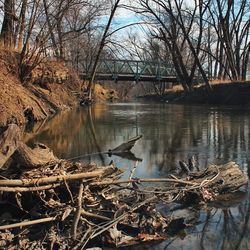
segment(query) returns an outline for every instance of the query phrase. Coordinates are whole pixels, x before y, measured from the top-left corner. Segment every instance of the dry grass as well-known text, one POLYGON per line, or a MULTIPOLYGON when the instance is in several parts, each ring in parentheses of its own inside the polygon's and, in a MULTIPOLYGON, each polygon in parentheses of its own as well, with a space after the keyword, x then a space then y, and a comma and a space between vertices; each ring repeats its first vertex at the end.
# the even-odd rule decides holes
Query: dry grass
MULTIPOLYGON (((211 80, 209 82, 211 86, 226 85, 233 85, 238 83, 239 84, 249 84, 250 82, 250 81, 237 81, 237 82, 230 80, 211 80)), ((180 93, 184 91, 184 90, 181 84, 178 84, 169 89, 166 90, 166 94, 173 93, 180 93)), ((199 83, 195 85, 194 88, 197 89, 202 87, 205 86, 204 83, 199 83)))
POLYGON ((178 84, 174 86, 170 89, 167 89, 166 92, 166 94, 170 93, 174 93, 183 92, 184 91, 182 85, 180 84, 178 84))

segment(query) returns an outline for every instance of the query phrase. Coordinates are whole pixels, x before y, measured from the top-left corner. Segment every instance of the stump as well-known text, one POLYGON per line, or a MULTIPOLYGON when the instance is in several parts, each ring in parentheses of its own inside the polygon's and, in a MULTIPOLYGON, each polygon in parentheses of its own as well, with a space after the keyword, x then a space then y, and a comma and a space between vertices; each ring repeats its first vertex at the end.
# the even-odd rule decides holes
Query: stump
POLYGON ((10 124, 1 136, 0 141, 0 168, 3 168, 6 163, 13 154, 17 148, 21 139, 21 133, 22 135, 20 128, 15 124, 10 124))
POLYGON ((59 160, 47 146, 43 144, 36 144, 35 148, 32 149, 25 144, 24 143, 20 143, 13 156, 14 163, 18 164, 23 168, 37 168, 45 166, 51 166, 56 165, 59 161, 59 160))
POLYGON ((36 144, 34 149, 29 147, 25 144, 21 142, 22 134, 20 128, 15 124, 10 124, 1 136, 0 141, 0 168, 18 165, 24 168, 36 168, 46 166, 56 165, 59 161, 59 160, 48 147, 43 144, 36 144))

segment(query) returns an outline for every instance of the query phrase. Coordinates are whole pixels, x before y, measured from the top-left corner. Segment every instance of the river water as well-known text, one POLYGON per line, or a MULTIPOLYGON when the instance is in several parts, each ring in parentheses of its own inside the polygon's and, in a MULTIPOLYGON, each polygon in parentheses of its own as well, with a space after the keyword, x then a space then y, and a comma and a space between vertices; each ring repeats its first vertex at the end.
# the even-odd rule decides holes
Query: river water
MULTIPOLYGON (((112 159, 116 166, 125 170, 123 178, 127 178, 132 168, 136 167, 134 177, 164 177, 173 172, 177 172, 179 160, 186 160, 192 156, 196 157, 199 168, 203 169, 210 163, 219 164, 234 161, 238 163, 244 172, 250 174, 250 110, 240 108, 178 105, 153 103, 136 103, 118 103, 106 105, 97 105, 90 108, 80 108, 74 111, 62 112, 43 124, 39 124, 30 132, 26 134, 26 140, 30 143, 38 141, 50 146, 58 157, 73 158, 81 156, 78 160, 86 162, 95 162, 100 165, 108 165, 112 159), (133 155, 111 156, 102 153, 117 146, 128 139, 137 135, 143 135, 132 150, 133 155)), ((175 216, 194 217, 194 226, 187 229, 179 235, 159 244, 146 246, 151 249, 250 249, 250 223, 249 218, 250 208, 249 199, 249 188, 247 193, 239 192, 232 197, 230 196, 227 201, 221 201, 210 205, 205 209, 187 209, 173 212, 175 216)), ((168 207, 161 207, 162 211, 169 211, 168 207)), ((133 249, 146 248, 138 246, 133 249)))

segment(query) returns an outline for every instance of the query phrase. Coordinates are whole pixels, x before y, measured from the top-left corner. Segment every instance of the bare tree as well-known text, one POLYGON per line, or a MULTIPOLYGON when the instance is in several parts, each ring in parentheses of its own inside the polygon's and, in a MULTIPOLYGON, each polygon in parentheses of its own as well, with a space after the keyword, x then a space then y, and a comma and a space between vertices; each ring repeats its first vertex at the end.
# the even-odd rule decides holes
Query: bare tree
POLYGON ((150 18, 154 20, 155 24, 153 28, 155 31, 153 36, 165 42, 167 48, 172 57, 172 60, 179 79, 184 89, 188 92, 192 91, 193 80, 197 71, 200 73, 206 85, 208 90, 211 90, 207 77, 202 64, 201 57, 199 56, 203 32, 203 17, 209 2, 195 1, 194 7, 190 8, 184 5, 183 1, 176 1, 167 0, 169 1, 151 0, 141 0, 139 1, 141 8, 138 9, 138 13, 141 13, 147 17, 147 19, 150 14, 150 18), (185 55, 185 51, 188 53, 185 55))
POLYGON ((249 36, 250 28, 250 20, 249 15, 250 7, 246 0, 239 1, 213 0, 208 9, 210 13, 211 20, 210 24, 217 36, 217 42, 216 53, 214 58, 216 61, 215 74, 219 79, 227 77, 233 80, 246 80, 246 68, 249 60, 250 40, 249 36))
POLYGON ((120 0, 116 0, 113 5, 111 11, 108 21, 101 39, 99 47, 96 55, 91 74, 90 79, 87 90, 88 90, 88 102, 91 102, 94 89, 94 82, 97 66, 101 53, 105 45, 105 43, 109 29, 116 11, 118 7, 120 0))

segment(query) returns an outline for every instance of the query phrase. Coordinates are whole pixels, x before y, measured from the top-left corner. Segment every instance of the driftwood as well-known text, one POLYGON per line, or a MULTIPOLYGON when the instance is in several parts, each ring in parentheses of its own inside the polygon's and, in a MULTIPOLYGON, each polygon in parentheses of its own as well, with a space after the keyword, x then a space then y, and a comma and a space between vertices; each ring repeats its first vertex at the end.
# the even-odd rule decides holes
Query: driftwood
POLYGON ((118 154, 122 152, 129 152, 135 144, 137 140, 138 141, 141 137, 142 139, 142 135, 140 135, 135 137, 134 137, 123 143, 117 147, 113 149, 109 150, 109 152, 107 152, 111 155, 114 154, 118 154))
POLYGON ((190 169, 188 165, 184 162, 183 161, 179 161, 179 164, 183 172, 186 172, 184 173, 189 174, 190 173, 190 169))
POLYGON ((137 161, 142 162, 142 159, 135 156, 131 151, 119 152, 113 152, 112 150, 112 154, 108 153, 111 157, 111 155, 119 156, 119 157, 133 161, 137 161))
POLYGON ((55 165, 59 162, 58 158, 54 156, 53 152, 46 146, 42 144, 36 144, 35 148, 33 149, 32 149, 25 144, 21 142, 20 142, 18 147, 15 152, 13 156, 14 164, 18 164, 19 165, 23 168, 37 168, 45 166, 50 166, 55 165))
POLYGON ((72 227, 71 232, 73 236, 73 239, 76 240, 77 234, 77 229, 81 214, 82 208, 82 203, 83 195, 84 185, 83 181, 81 181, 78 194, 77 200, 78 202, 78 206, 76 210, 73 223, 72 227))
POLYGON ((53 189, 61 185, 59 184, 49 184, 51 185, 47 185, 28 187, 0 187, 0 192, 18 193, 31 192, 40 191, 44 191, 49 189, 53 189))
POLYGON ((4 230, 11 229, 15 228, 28 226, 35 225, 43 223, 52 222, 50 221, 55 221, 56 219, 56 217, 47 217, 49 218, 45 218, 29 221, 25 221, 18 223, 16 223, 8 225, 0 226, 0 230, 4 230))
POLYGON ((15 151, 19 144, 21 137, 21 133, 22 135, 20 128, 15 124, 10 124, 1 136, 0 141, 0 168, 4 167, 5 164, 9 159, 15 151))
POLYGON ((240 169, 239 165, 234 162, 230 162, 223 165, 215 166, 217 165, 210 165, 206 170, 202 172, 190 173, 188 177, 183 178, 179 179, 175 177, 173 178, 159 178, 139 179, 139 178, 127 180, 113 180, 107 181, 93 182, 89 185, 96 186, 115 185, 129 183, 158 182, 165 182, 178 184, 183 185, 188 185, 190 190, 200 189, 205 187, 210 189, 211 191, 219 193, 230 192, 234 191, 238 189, 242 186, 248 183, 248 177, 240 169))
POLYGON ((55 176, 43 177, 39 178, 23 179, 3 180, 0 180, 0 189, 1 191, 1 187, 27 187, 43 185, 47 184, 60 183, 60 182, 77 180, 86 179, 100 177, 102 177, 115 171, 113 166, 107 166, 109 167, 104 167, 99 169, 95 171, 82 173, 68 174, 61 175, 55 176))
POLYGON ((248 176, 242 172, 238 164, 234 162, 229 162, 229 163, 222 165, 217 166, 215 165, 211 165, 201 174, 194 174, 193 177, 193 181, 197 181, 197 180, 205 186, 214 191, 219 193, 232 192, 238 189, 242 186, 248 183, 248 176))

